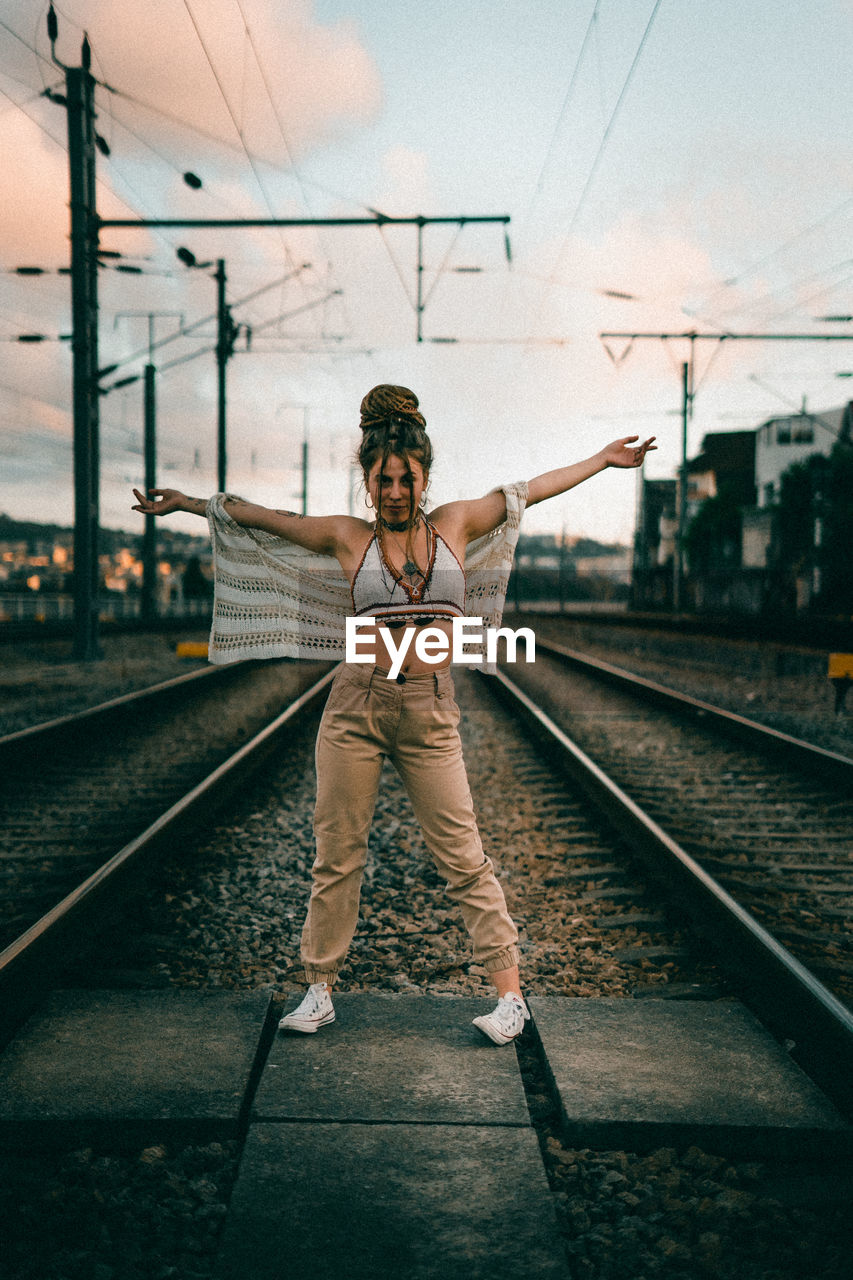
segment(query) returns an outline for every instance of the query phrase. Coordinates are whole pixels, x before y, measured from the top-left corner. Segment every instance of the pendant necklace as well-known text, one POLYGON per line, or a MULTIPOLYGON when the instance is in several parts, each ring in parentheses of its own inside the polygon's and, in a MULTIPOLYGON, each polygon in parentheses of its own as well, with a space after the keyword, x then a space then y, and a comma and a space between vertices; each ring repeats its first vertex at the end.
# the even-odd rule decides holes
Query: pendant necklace
MULTIPOLYGON (((402 575, 410 579, 416 575, 423 581, 424 575, 417 564, 411 558, 407 557, 402 567, 402 575)), ((390 531, 397 532, 399 527, 383 519, 383 525, 390 531)), ((416 530, 419 525, 414 525, 416 530)))

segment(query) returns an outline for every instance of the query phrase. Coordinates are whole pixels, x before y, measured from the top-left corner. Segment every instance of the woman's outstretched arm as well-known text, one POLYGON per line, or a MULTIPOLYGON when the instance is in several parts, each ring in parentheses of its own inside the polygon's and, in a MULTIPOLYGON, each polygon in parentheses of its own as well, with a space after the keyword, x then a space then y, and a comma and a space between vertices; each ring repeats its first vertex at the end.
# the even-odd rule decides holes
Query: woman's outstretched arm
MULTIPOLYGON (((287 511, 271 509, 230 496, 223 501, 226 512, 240 525, 264 530, 321 554, 335 556, 366 523, 354 517, 339 515, 315 517, 287 511)), ((146 515, 164 516, 178 511, 205 517, 207 509, 207 499, 188 497, 180 491, 169 489, 150 489, 147 498, 139 489, 133 489, 137 502, 132 509, 146 515)))
POLYGON ((639 437, 635 435, 614 441, 599 452, 586 460, 553 470, 536 477, 529 482, 527 506, 530 506, 565 492, 609 467, 634 468, 641 466, 647 453, 656 448, 653 436, 640 445, 635 444, 639 437))
MULTIPOLYGON (((638 436, 629 436, 613 442, 588 459, 537 476, 529 482, 527 505, 532 505, 565 492, 609 467, 634 468, 641 466, 647 453, 655 449, 654 436, 639 445, 635 444, 638 436)), ((433 519, 446 528, 451 538, 455 534, 463 545, 489 532, 501 524, 506 517, 506 506, 503 492, 496 490, 477 500, 450 502, 432 513, 433 519)))

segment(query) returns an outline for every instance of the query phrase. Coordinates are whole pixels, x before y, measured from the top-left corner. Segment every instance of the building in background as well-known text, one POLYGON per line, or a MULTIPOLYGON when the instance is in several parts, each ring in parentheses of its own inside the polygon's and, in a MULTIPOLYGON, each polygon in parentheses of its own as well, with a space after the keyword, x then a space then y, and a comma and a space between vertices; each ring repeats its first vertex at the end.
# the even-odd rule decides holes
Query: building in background
POLYGON ((770 507, 779 499, 781 476, 792 464, 815 454, 829 456, 836 442, 841 438, 845 415, 850 415, 850 405, 843 408, 828 410, 815 415, 804 411, 795 415, 769 419, 755 431, 755 477, 757 492, 757 506, 762 509, 770 507))
MULTIPOLYGON (((792 616, 819 610, 853 616, 853 589, 849 584, 853 527, 853 402, 814 414, 804 408, 800 413, 769 419, 753 430, 706 434, 699 454, 687 462, 684 607, 691 612, 756 616, 792 616)), ((672 608, 677 528, 678 481, 645 480, 642 486, 634 555, 631 600, 634 609, 672 608)))

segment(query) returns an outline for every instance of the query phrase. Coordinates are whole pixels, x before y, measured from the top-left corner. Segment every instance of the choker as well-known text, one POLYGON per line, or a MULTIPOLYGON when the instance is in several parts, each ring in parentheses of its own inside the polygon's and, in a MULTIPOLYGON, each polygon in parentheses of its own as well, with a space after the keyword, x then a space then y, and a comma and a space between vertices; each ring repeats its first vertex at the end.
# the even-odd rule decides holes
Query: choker
POLYGON ((408 519, 401 522, 391 522, 382 517, 380 519, 381 526, 388 531, 399 532, 407 531, 409 529, 417 529, 419 525, 419 516, 412 524, 408 519))

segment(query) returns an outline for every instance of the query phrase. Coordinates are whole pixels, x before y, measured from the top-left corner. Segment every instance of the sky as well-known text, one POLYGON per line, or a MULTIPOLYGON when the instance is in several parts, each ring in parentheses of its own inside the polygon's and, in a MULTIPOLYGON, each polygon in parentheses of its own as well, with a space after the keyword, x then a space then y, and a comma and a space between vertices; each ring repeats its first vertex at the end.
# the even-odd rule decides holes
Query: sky
MULTIPOLYGON (((853 296, 853 123, 849 87, 853 0, 317 0, 62 0, 55 57, 76 67, 85 31, 91 43, 98 130, 111 152, 97 157, 97 206, 101 218, 169 218, 510 217, 510 223, 427 224, 423 229, 422 342, 416 341, 416 227, 101 229, 101 247, 112 252, 99 276, 99 364, 120 366, 102 385, 139 373, 151 357, 157 374, 158 483, 202 497, 216 490, 215 262, 224 261, 233 320, 242 327, 228 370, 228 490, 290 510, 300 503, 302 443, 307 438, 309 513, 365 509, 354 467, 360 397, 377 382, 394 382, 416 390, 435 446, 431 502, 467 497, 589 456, 617 437, 656 435, 659 448, 645 463, 648 477, 671 477, 680 463, 683 339, 601 339, 601 333, 852 335, 853 296), (188 269, 176 256, 181 246, 206 265, 188 269)), ((21 519, 74 523, 70 319, 67 113, 43 91, 63 92, 64 71, 52 61, 43 0, 0 0, 0 511, 21 519), (45 274, 20 276, 20 266, 40 266, 45 274)), ((850 399, 853 352, 849 341, 736 341, 698 340, 688 453, 696 454, 707 432, 742 430, 805 406, 818 413, 850 399)), ((142 482, 143 386, 138 381, 101 397, 101 521, 107 528, 137 529, 129 488, 142 482)), ((529 512, 526 530, 629 542, 635 521, 637 476, 611 470, 529 512)), ((201 531, 191 516, 174 516, 172 527, 201 531)))

